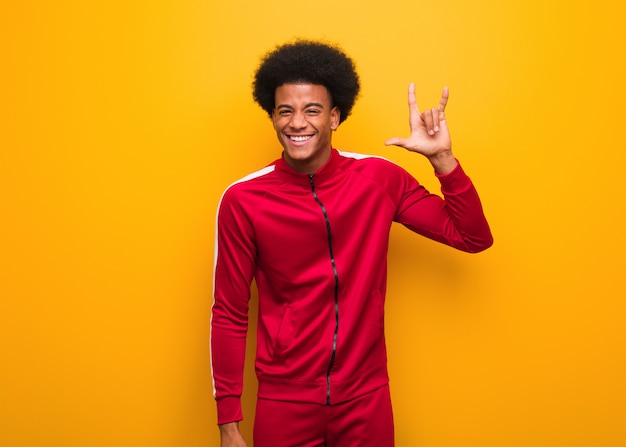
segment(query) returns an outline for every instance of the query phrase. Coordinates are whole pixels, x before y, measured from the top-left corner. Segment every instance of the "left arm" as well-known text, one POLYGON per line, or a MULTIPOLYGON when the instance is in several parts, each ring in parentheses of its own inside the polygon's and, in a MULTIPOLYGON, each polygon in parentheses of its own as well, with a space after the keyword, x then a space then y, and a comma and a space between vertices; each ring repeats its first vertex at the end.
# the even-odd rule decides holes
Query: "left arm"
POLYGON ((474 253, 482 251, 490 247, 493 241, 490 229, 483 212, 482 206, 477 192, 468 176, 464 172, 461 165, 457 164, 451 172, 443 175, 437 174, 441 187, 443 198, 438 195, 428 193, 414 178, 404 171, 405 181, 405 187, 395 220, 417 233, 429 238, 466 252, 474 253))
POLYGON ((434 195, 428 195, 416 201, 408 199, 398 215, 397 220, 413 230, 428 237, 467 252, 476 252, 484 250, 493 244, 493 240, 488 224, 484 215, 479 197, 470 179, 464 172, 452 153, 451 142, 445 111, 449 95, 448 87, 444 88, 439 106, 420 113, 415 99, 415 86, 411 82, 408 93, 409 119, 411 134, 408 138, 392 138, 386 141, 385 145, 395 145, 423 155, 430 161, 441 184, 444 199, 434 195))

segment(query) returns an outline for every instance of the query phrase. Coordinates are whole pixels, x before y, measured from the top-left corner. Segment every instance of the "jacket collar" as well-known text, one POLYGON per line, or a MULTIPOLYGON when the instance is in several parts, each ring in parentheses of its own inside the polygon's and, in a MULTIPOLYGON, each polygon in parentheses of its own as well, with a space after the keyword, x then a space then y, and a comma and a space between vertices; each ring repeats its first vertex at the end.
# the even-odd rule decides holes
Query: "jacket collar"
MULTIPOLYGON (((275 161, 276 172, 281 178, 289 183, 300 186, 304 186, 310 189, 310 179, 309 174, 297 172, 285 162, 283 155, 281 158, 275 161)), ((329 181, 335 177, 339 169, 340 161, 340 156, 337 150, 331 147, 331 153, 329 159, 318 170, 313 173, 313 178, 316 186, 329 181)))

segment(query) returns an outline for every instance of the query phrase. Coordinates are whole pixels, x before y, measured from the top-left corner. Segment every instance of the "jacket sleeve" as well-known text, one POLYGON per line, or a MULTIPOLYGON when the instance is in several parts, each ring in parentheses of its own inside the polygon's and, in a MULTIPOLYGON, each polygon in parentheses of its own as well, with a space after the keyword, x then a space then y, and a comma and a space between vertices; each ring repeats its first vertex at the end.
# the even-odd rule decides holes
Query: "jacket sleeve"
POLYGON ((397 215, 395 220, 403 224, 413 231, 463 251, 474 253, 482 251, 490 247, 494 241, 477 192, 472 182, 459 164, 452 172, 444 175, 436 174, 441 184, 442 197, 430 194, 412 178, 404 182, 405 187, 397 215))
POLYGON ((233 422, 243 419, 240 399, 242 395, 244 362, 248 324, 248 306, 250 294, 250 287, 255 268, 256 247, 251 220, 234 190, 227 190, 222 199, 218 208, 216 229, 213 302, 211 320, 211 364, 214 396, 217 402, 218 424, 233 422))

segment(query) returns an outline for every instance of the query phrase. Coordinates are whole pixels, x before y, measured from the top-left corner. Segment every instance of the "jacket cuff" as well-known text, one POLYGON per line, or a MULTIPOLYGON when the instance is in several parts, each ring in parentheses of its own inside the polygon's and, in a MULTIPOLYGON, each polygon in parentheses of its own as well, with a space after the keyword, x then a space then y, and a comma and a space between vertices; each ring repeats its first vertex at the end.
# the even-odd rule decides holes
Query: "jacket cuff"
POLYGON ((460 193, 472 187, 472 183, 469 177, 465 173, 457 159, 457 166, 450 172, 446 174, 439 174, 435 172, 436 177, 439 179, 442 192, 448 194, 455 194, 460 193))
POLYGON ((239 397, 225 397, 217 399, 218 426, 219 425, 243 420, 242 410, 241 407, 241 402, 239 397))

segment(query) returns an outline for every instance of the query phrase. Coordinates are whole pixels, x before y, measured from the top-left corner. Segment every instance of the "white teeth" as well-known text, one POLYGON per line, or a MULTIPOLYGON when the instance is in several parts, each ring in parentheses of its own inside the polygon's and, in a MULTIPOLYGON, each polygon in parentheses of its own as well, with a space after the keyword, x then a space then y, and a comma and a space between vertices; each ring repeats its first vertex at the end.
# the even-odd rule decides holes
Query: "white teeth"
POLYGON ((302 142, 306 141, 312 137, 310 136, 290 136, 290 140, 291 139, 296 142, 302 142))

